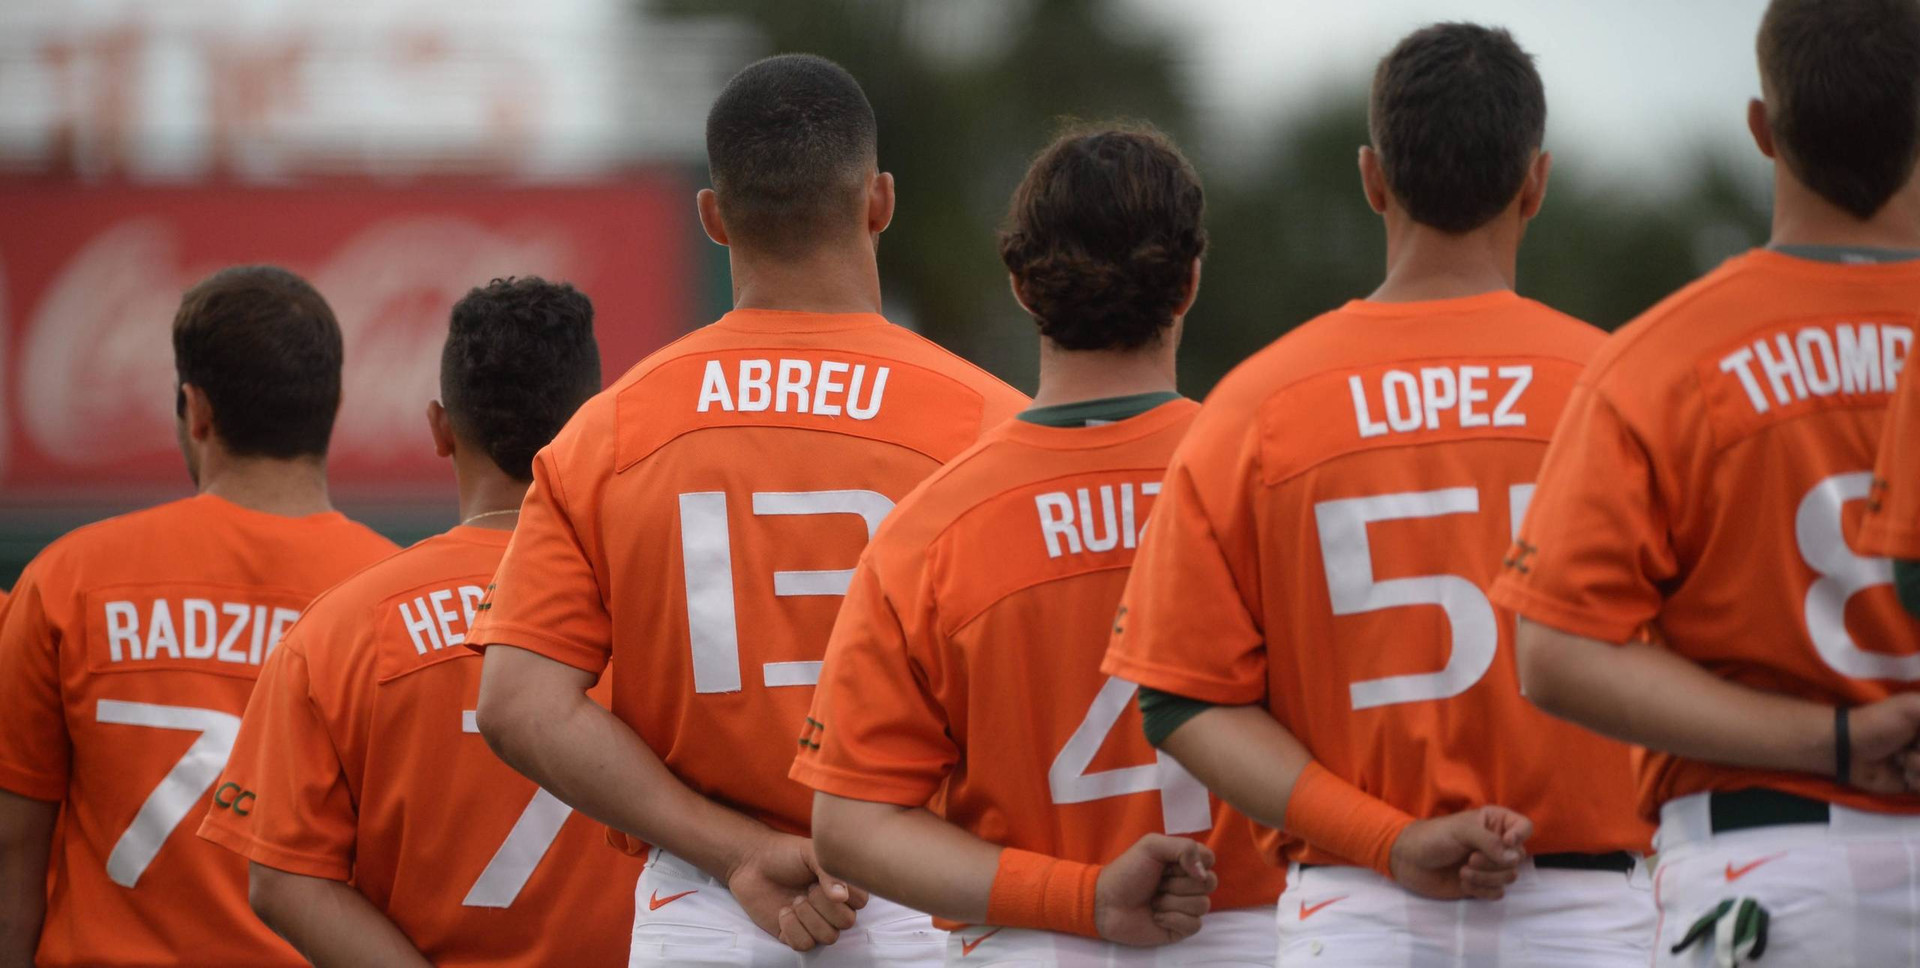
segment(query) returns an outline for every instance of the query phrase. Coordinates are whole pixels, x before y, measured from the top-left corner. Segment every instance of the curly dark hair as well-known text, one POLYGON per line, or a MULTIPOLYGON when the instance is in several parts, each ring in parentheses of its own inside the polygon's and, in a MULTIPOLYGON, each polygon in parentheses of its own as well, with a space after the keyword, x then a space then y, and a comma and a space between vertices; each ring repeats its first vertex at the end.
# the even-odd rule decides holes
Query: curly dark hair
POLYGON ((507 278, 473 289, 454 306, 441 364, 441 399, 461 437, 485 449, 492 462, 515 479, 530 482, 535 454, 552 440, 581 404, 601 388, 601 364, 593 332, 593 308, 588 298, 569 284, 548 282, 537 277, 507 278))
POLYGON ((1014 194, 998 247, 1022 301, 1047 339, 1067 350, 1133 350, 1161 340, 1190 293, 1193 261, 1202 256, 1209 241, 1203 225, 1204 195, 1196 170, 1168 137, 1148 126, 1106 126, 1070 129, 1040 153, 1014 194))

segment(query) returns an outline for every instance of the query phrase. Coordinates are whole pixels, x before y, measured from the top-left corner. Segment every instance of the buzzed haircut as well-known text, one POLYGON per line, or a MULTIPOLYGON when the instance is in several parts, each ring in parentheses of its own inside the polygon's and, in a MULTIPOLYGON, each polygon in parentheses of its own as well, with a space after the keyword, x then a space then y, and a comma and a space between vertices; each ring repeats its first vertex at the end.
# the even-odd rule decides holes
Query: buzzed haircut
POLYGON ((1773 0, 1764 15, 1757 42, 1759 65, 1765 87, 1768 116, 1780 162, 1819 196, 1861 219, 1871 218, 1910 180, 1920 153, 1920 0, 1773 0))
POLYGON ((484 449, 493 463, 516 480, 531 482, 533 458, 562 428, 580 406, 601 388, 601 362, 593 331, 593 308, 589 298, 568 284, 530 277, 495 279, 486 286, 473 289, 454 306, 441 363, 441 400, 461 438, 484 449))
POLYGON ((872 108, 856 79, 835 63, 811 54, 784 54, 760 60, 735 74, 714 102, 707 119, 706 140, 711 179, 731 242, 786 257, 802 255, 824 236, 842 232, 869 173, 876 165, 877 126, 872 108))
POLYGON ((1047 339, 1067 350, 1130 350, 1158 343, 1172 326, 1175 314, 1191 292, 1194 262, 1207 249, 1203 188, 1193 167, 1168 136, 1146 126, 1095 126, 1066 132, 1041 152, 1014 193, 999 241, 1000 254, 1022 301, 1047 339))
POLYGON ((1371 92, 1369 131, 1390 191, 1415 221, 1448 233, 1463 234, 1485 225, 1512 203, 1523 185, 1533 157, 1543 143, 1547 112, 1543 85, 1531 58, 1506 30, 1467 23, 1439 23, 1409 34, 1378 64, 1371 92))
MULTIPOLYGON (((336 318, 323 297, 300 276, 277 266, 255 265, 221 269, 186 292, 173 320, 172 339, 178 382, 199 388, 210 402, 213 428, 226 448, 236 456, 282 459, 326 455, 340 400, 344 342, 336 318)), ((184 390, 177 395, 177 409, 184 414, 184 390)))

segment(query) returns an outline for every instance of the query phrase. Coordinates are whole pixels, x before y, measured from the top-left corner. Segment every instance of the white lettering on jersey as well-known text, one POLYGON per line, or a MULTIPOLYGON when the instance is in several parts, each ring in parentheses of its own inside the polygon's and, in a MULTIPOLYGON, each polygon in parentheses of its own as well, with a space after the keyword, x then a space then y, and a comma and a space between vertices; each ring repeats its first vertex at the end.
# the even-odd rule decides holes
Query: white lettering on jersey
POLYGON ((1915 335, 1910 327, 1891 324, 1839 323, 1804 327, 1791 334, 1782 333, 1747 344, 1719 361, 1719 371, 1735 376, 1756 413, 1765 414, 1775 405, 1785 406, 1801 400, 1843 394, 1893 392, 1915 335))
POLYGON ((715 408, 727 412, 775 412, 850 417, 856 420, 872 420, 881 409, 890 368, 885 366, 870 367, 836 360, 823 360, 816 369, 811 361, 796 359, 741 359, 729 384, 727 368, 718 360, 707 360, 695 410, 704 414, 715 408))
POLYGON ((475 585, 468 584, 434 590, 397 603, 398 613, 416 651, 419 655, 464 644, 479 603, 485 598, 485 590, 475 585), (458 612, 451 607, 456 596, 460 602, 458 612))
POLYGON ((1416 372, 1389 370, 1382 376, 1378 389, 1380 419, 1375 419, 1369 389, 1359 374, 1348 376, 1359 434, 1364 439, 1397 433, 1440 430, 1449 421, 1462 428, 1501 427, 1525 427, 1528 416, 1517 409, 1534 376, 1531 365, 1484 366, 1465 365, 1456 367, 1421 367, 1416 372), (1504 392, 1490 413, 1484 409, 1491 395, 1490 382, 1505 381, 1504 392))
POLYGON ((1118 547, 1134 549, 1144 531, 1145 517, 1136 513, 1136 496, 1151 497, 1160 493, 1161 485, 1157 480, 1139 483, 1129 482, 1038 494, 1035 498, 1041 531, 1050 559, 1070 554, 1109 552, 1118 547))
POLYGON ((159 658, 209 660, 226 663, 260 665, 300 614, 294 609, 236 602, 217 602, 202 598, 185 598, 176 603, 164 598, 142 602, 118 600, 103 603, 109 662, 136 662, 159 658), (238 646, 245 635, 250 643, 244 650, 238 646))

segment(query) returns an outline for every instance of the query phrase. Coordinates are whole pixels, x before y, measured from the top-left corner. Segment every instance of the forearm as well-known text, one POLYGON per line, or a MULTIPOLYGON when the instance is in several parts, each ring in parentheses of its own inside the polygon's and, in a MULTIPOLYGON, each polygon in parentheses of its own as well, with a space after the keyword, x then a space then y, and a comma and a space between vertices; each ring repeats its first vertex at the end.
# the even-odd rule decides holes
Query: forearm
POLYGON ((1263 825, 1283 829, 1293 787, 1312 758, 1305 746, 1266 710, 1256 706, 1215 706, 1190 718, 1167 736, 1161 746, 1229 805, 1263 825))
POLYGON ((317 968, 376 966, 400 968, 426 968, 430 963, 417 951, 404 933, 363 895, 344 882, 290 873, 256 863, 249 863, 249 901, 261 921, 286 940, 317 968))
POLYGON ((815 796, 813 831, 816 851, 823 868, 872 892, 941 918, 972 924, 985 922, 1002 848, 972 835, 923 809, 837 797, 822 793, 815 796))
POLYGON ((480 732, 504 761, 583 814, 665 850, 724 880, 767 827, 709 799, 686 786, 626 724, 584 694, 593 677, 532 653, 496 645, 487 651, 478 715, 480 732))
POLYGON ((1722 678, 1666 648, 1647 643, 1609 644, 1553 629, 1522 618, 1516 639, 1524 692, 1540 709, 1621 740, 1692 759, 1737 766, 1831 775, 1835 767, 1834 712, 1830 706, 1790 696, 1753 689, 1722 678))
POLYGON ((47 865, 58 804, 28 798, 0 790, 0 968, 25 968, 32 965, 45 914, 47 865))

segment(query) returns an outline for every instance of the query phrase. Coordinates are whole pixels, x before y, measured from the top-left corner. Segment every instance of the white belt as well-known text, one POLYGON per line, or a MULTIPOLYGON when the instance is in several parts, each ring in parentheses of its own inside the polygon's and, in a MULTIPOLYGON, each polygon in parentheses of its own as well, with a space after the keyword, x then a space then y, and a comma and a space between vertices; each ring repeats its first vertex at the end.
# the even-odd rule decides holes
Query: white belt
POLYGON ((725 888, 725 884, 689 862, 669 853, 655 846, 650 852, 647 865, 650 870, 654 870, 664 875, 682 879, 698 881, 725 888))

